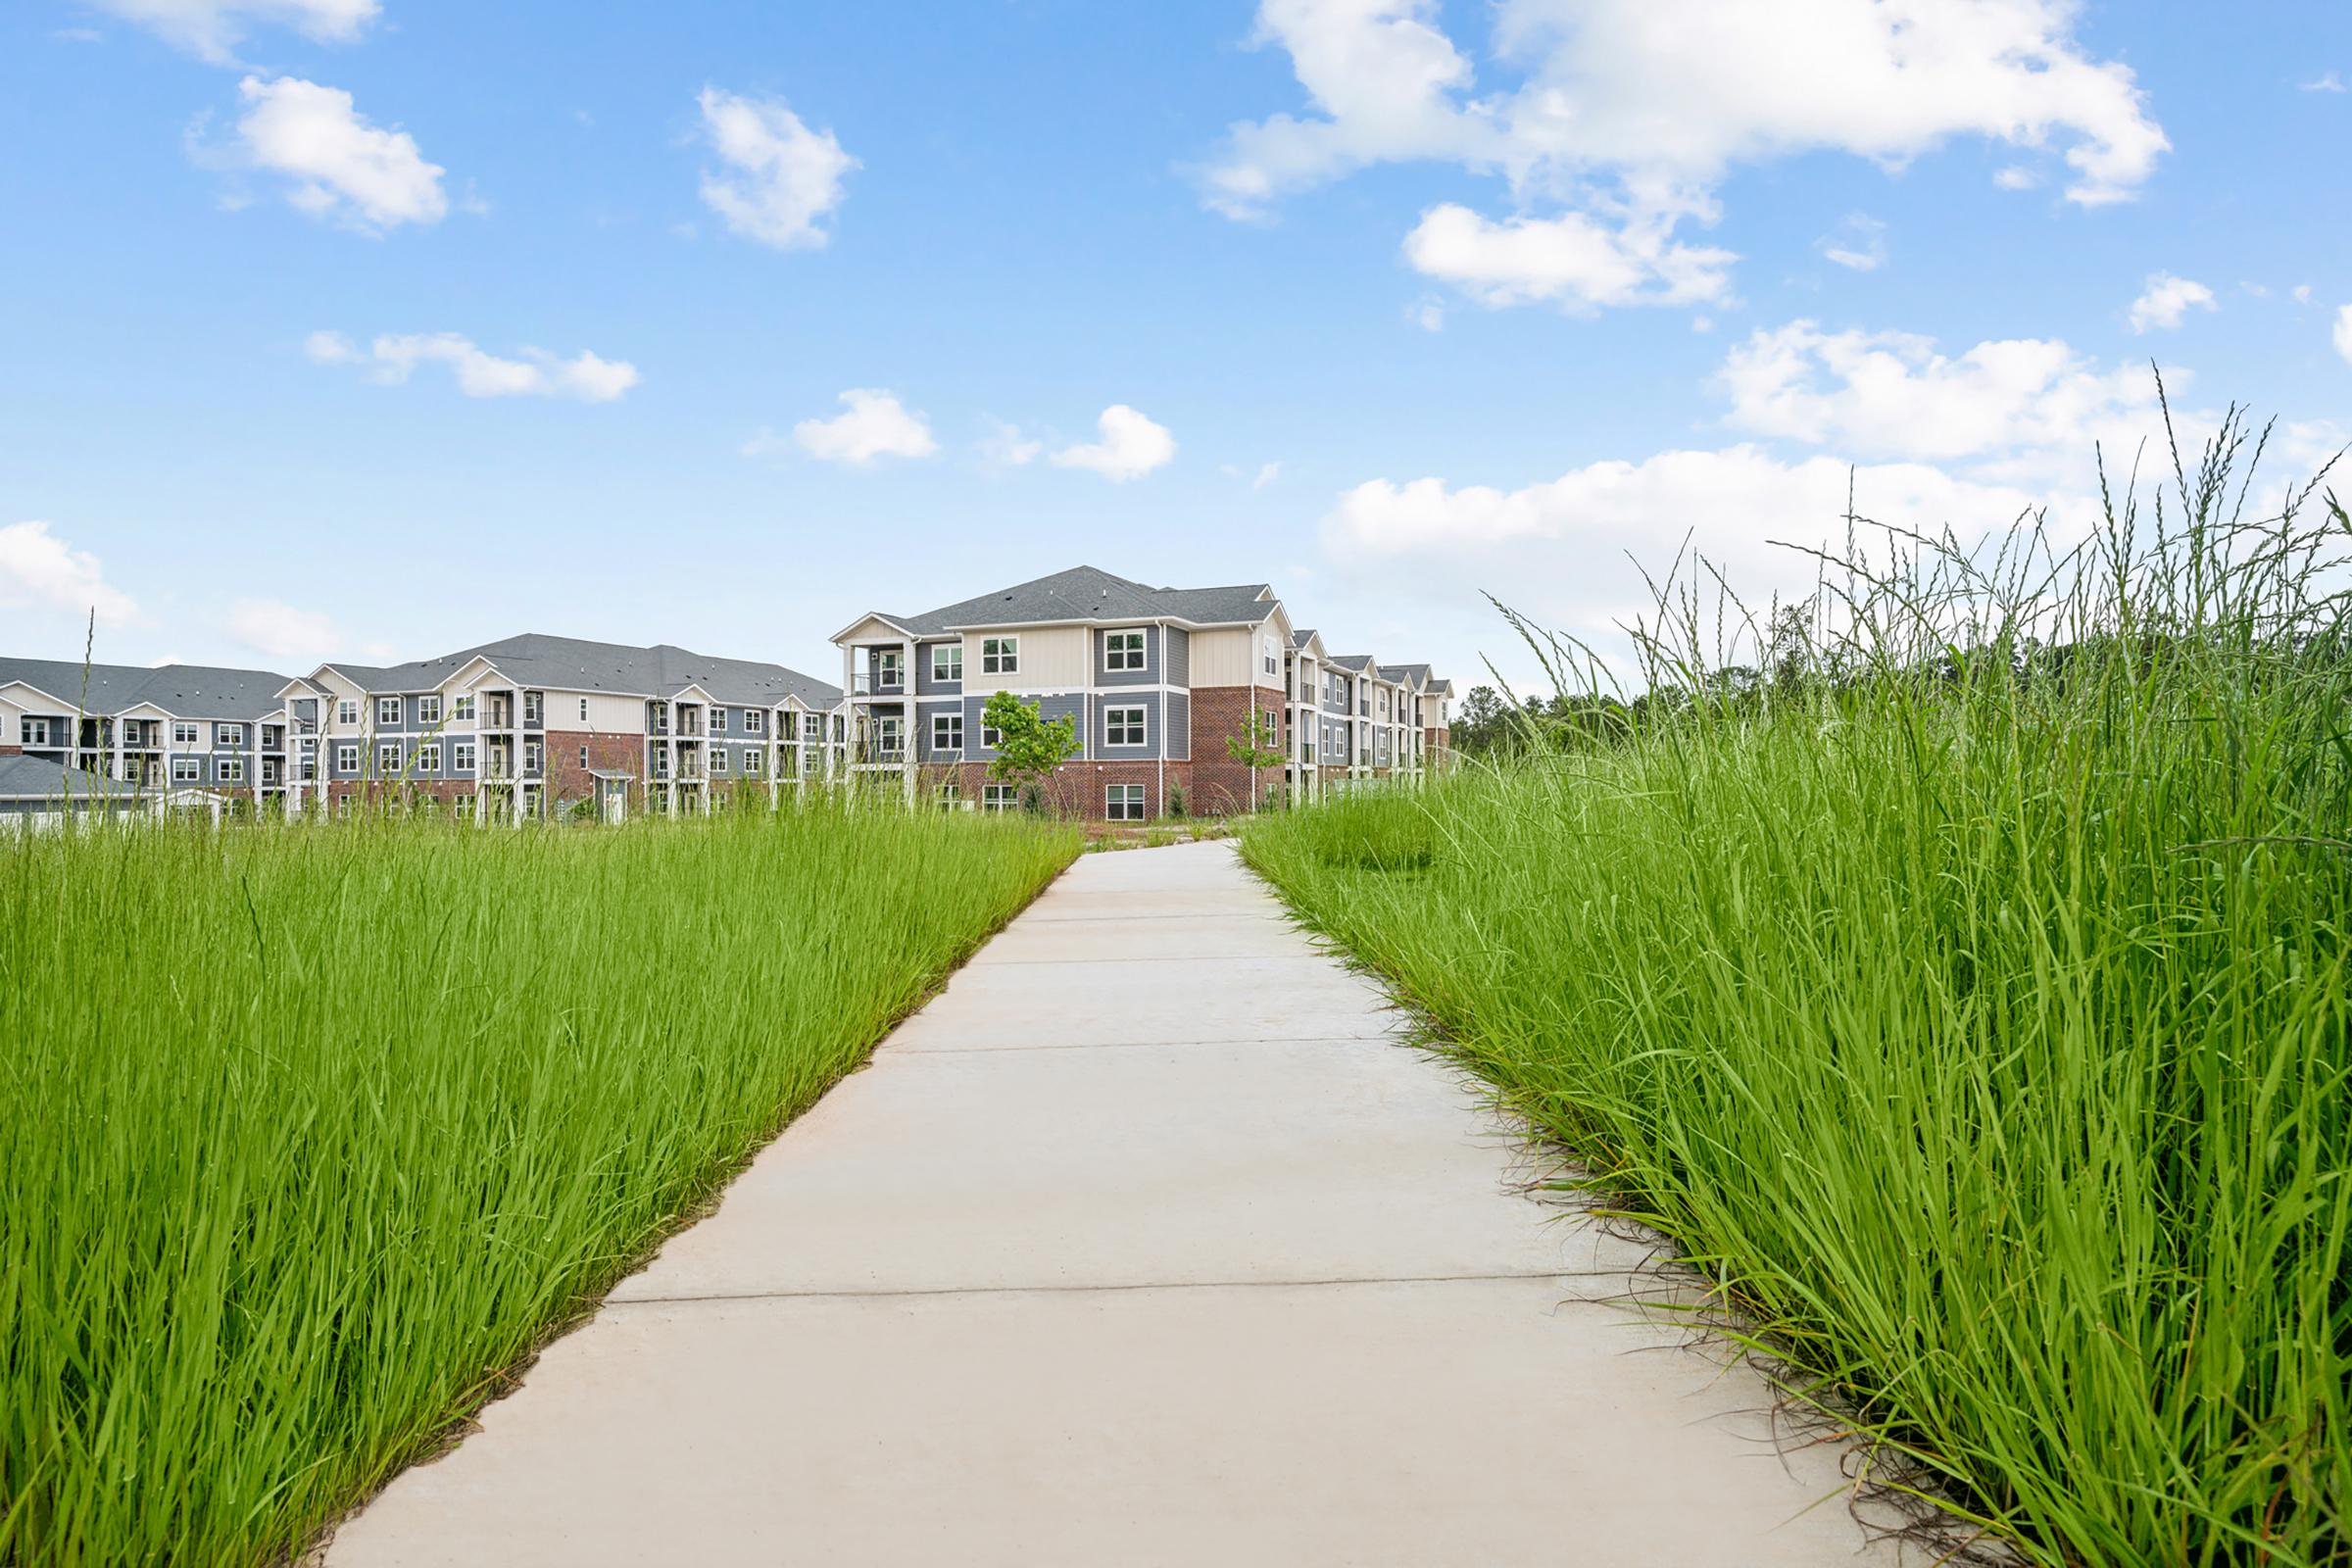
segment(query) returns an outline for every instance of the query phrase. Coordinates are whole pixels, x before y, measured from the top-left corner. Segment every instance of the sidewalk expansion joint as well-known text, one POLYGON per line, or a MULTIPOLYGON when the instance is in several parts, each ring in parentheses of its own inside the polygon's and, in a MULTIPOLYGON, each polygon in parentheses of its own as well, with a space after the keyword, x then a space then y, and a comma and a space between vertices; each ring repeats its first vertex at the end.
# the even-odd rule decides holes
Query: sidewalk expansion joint
POLYGON ((901 1298, 982 1296, 1132 1294, 1141 1292, 1282 1289, 1334 1289, 1385 1285, 1475 1283, 1609 1278, 1632 1272, 1623 1267, 1420 1275, 1316 1277, 1300 1279, 1226 1279, 1196 1281, 1155 1281, 1072 1285, 1040 1284, 882 1289, 812 1289, 618 1297, 606 1298, 602 1308, 761 1300, 901 1298))

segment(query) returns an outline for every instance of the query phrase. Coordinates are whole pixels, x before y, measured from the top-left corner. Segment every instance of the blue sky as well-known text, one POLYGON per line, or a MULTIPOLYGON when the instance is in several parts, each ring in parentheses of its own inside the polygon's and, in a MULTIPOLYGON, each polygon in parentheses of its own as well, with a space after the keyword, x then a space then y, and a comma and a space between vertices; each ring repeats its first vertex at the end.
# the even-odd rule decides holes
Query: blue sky
POLYGON ((1386 660, 1528 671, 1482 591, 1603 645, 1640 597, 1626 555, 1660 563, 1688 537, 1766 592, 1808 575, 1764 541, 1832 531, 1851 463, 1866 511, 1920 526, 1995 527, 2027 501, 2081 508, 2092 451, 2152 430, 2147 362, 2163 364, 2193 432, 2232 398, 2283 420, 2294 460, 2310 463, 2352 433, 2352 14, 2333 2, 2268 5, 2259 29, 2216 7, 2066 5, 2056 0, 1733 0, 1110 4, 488 6, 422 0, 27 0, 0 16, 0 647, 58 656, 98 605, 100 658, 308 666, 327 655, 417 657, 525 629, 686 646, 833 672, 827 635, 869 608, 914 610, 1082 561, 1158 582, 1274 581, 1300 618, 1386 660))

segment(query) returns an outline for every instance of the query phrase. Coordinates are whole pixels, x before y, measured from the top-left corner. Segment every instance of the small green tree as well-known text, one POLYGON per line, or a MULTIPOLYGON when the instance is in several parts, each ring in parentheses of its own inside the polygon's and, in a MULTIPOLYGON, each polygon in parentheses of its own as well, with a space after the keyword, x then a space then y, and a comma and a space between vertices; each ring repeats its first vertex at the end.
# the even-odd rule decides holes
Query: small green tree
POLYGON ((1224 739, 1229 759, 1251 769, 1251 806, 1254 810, 1257 802, 1257 776, 1260 771, 1284 765, 1286 759, 1280 743, 1279 727, 1275 715, 1268 711, 1252 711, 1224 739))
POLYGON ((983 724, 999 735, 988 768, 990 778, 1019 785, 1025 803, 1036 803, 1041 782, 1079 750, 1075 718, 1067 715, 1052 720, 1044 719, 1038 706, 1002 690, 989 697, 983 711, 983 724))

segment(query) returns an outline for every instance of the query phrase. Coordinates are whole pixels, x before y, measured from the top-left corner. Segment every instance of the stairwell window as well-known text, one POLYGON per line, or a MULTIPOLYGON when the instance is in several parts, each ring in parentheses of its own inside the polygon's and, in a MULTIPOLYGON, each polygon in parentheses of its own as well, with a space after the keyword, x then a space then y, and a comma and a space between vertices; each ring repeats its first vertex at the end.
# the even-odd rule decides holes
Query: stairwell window
POLYGON ((1126 706, 1105 706, 1103 743, 1107 747, 1136 747, 1146 744, 1146 708, 1140 705, 1126 706))
POLYGON ((1117 821, 1127 820, 1140 821, 1145 819, 1145 786, 1138 784, 1108 785, 1106 791, 1105 815, 1108 820, 1117 821))
POLYGON ((934 753, 961 752, 963 745, 963 715, 959 712, 934 714, 931 721, 931 742, 934 753))
POLYGON ((1106 672, 1139 672, 1145 669, 1146 633, 1140 629, 1107 632, 1104 641, 1104 668, 1106 672))
POLYGON ((960 643, 933 645, 930 651, 931 678, 934 682, 956 683, 961 681, 961 661, 962 649, 960 643))
POLYGON ((991 637, 982 639, 982 673, 1005 675, 1018 673, 1019 660, 1019 639, 1015 637, 991 637))
POLYGON ((578 699, 578 717, 584 724, 589 718, 589 699, 584 696, 578 699))

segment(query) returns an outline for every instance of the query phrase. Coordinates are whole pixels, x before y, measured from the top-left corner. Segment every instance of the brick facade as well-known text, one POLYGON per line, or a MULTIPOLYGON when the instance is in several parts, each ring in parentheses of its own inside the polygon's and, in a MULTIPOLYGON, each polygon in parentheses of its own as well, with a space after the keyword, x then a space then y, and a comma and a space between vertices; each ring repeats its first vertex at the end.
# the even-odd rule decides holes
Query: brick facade
POLYGON ((591 770, 628 774, 632 800, 641 800, 645 781, 647 737, 643 734, 548 729, 543 736, 544 786, 553 798, 567 801, 587 799, 594 795, 591 770), (580 762, 581 748, 586 747, 589 762, 584 769, 580 762))
MULTIPOLYGON (((1139 760, 1102 761, 1079 760, 1064 763, 1038 786, 1045 803, 1054 814, 1102 821, 1106 813, 1106 790, 1113 784, 1139 784, 1144 787, 1146 817, 1166 815, 1167 797, 1182 791, 1187 814, 1208 814, 1195 803, 1191 762, 1139 760)), ((977 808, 984 798, 984 787, 992 782, 985 762, 926 766, 918 770, 918 788, 928 796, 948 781, 956 784, 963 803, 977 808)))
POLYGON ((1227 739, 1246 734, 1252 709, 1274 720, 1276 750, 1289 751, 1289 715, 1282 692, 1260 687, 1196 687, 1191 694, 1191 758, 1190 809, 1196 815, 1222 815, 1249 811, 1253 798, 1252 772, 1256 773, 1253 797, 1261 807, 1282 790, 1281 768, 1254 770, 1229 757, 1227 739))

